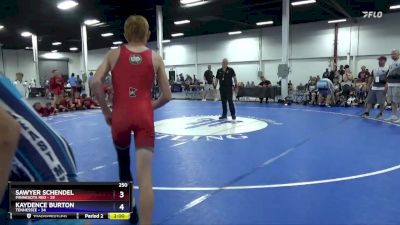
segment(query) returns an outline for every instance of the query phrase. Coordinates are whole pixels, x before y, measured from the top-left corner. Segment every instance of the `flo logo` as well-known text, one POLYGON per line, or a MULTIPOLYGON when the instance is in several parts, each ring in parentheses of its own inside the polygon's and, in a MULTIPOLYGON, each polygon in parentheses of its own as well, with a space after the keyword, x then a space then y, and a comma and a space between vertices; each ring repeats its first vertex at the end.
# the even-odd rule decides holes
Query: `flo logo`
POLYGON ((246 133, 258 131, 267 128, 269 124, 277 125, 281 125, 283 124, 270 120, 247 117, 237 117, 237 121, 227 120, 219 120, 217 116, 213 116, 195 116, 174 118, 162 120, 155 122, 156 139, 161 140, 169 140, 173 142, 173 147, 179 146, 190 142, 199 141, 222 141, 227 139, 234 140, 241 140, 249 138, 246 133))
POLYGON ((362 11, 363 15, 363 18, 382 18, 383 16, 383 12, 381 11, 362 11))
POLYGON ((129 61, 130 59, 130 63, 137 65, 142 63, 142 59, 141 55, 136 54, 132 54, 134 55, 131 55, 129 61))
POLYGON ((242 117, 237 117, 237 121, 227 120, 219 120, 217 116, 192 116, 190 117, 185 117, 175 118, 158 121, 155 124, 155 129, 157 133, 168 134, 172 135, 195 136, 218 135, 241 134, 260 130, 266 128, 269 124, 265 121, 252 118, 242 117))

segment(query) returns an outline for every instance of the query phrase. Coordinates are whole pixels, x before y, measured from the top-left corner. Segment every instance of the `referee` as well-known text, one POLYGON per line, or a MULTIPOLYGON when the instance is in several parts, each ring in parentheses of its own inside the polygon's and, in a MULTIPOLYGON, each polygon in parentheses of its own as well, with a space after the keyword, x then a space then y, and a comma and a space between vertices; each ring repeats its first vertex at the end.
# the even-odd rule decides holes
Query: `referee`
POLYGON ((235 71, 230 67, 228 67, 228 61, 225 57, 222 62, 222 68, 218 69, 216 77, 217 81, 215 85, 215 88, 220 82, 220 92, 223 112, 221 117, 218 118, 221 119, 226 119, 227 117, 227 101, 229 104, 229 108, 232 118, 232 120, 236 120, 235 107, 233 101, 233 91, 232 89, 233 85, 233 81, 231 80, 234 80, 234 86, 236 89, 237 85, 237 81, 235 71))

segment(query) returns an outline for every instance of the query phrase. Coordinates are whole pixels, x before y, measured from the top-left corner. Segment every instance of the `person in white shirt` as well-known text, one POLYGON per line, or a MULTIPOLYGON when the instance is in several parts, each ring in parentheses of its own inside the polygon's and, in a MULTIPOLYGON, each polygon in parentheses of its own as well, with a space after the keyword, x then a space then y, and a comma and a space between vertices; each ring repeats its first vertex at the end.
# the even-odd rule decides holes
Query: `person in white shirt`
POLYGON ((16 88, 20 94, 26 98, 27 98, 27 97, 29 93, 28 94, 28 89, 27 85, 23 83, 23 75, 24 77, 23 73, 19 72, 17 73, 16 74, 16 80, 14 82, 14 86, 15 84, 16 88))
POLYGON ((400 103, 400 62, 399 58, 400 58, 399 50, 393 50, 391 54, 391 57, 393 61, 391 65, 389 66, 389 70, 387 76, 387 98, 388 102, 391 102, 392 111, 392 115, 388 118, 385 120, 391 122, 400 123, 400 120, 398 116, 397 117, 398 106, 400 103))
POLYGON ((388 70, 385 66, 387 59, 385 56, 381 56, 378 58, 379 62, 379 67, 373 70, 371 75, 369 78, 368 83, 368 87, 371 87, 366 100, 366 107, 365 111, 361 116, 365 118, 368 118, 370 114, 369 114, 374 104, 378 103, 380 108, 380 110, 379 114, 374 118, 379 119, 383 118, 383 113, 385 109, 385 102, 386 98, 385 93, 386 77, 388 70))

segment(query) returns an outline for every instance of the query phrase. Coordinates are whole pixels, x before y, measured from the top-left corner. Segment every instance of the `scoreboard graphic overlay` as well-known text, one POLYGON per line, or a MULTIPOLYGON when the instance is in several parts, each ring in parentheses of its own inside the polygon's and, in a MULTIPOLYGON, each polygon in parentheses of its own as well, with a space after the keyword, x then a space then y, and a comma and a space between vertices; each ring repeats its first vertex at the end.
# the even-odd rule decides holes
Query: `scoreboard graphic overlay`
POLYGON ((121 182, 117 183, 113 182, 80 183, 46 183, 14 182, 9 182, 9 188, 10 192, 9 215, 9 219, 101 219, 124 220, 129 219, 134 207, 132 188, 132 182, 121 182))

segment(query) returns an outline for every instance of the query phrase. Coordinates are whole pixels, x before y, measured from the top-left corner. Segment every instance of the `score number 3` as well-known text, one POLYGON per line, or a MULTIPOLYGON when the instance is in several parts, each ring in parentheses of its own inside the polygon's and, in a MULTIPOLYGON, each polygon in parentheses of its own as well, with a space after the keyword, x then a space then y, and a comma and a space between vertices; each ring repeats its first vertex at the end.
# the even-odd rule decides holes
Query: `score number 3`
MULTIPOLYGON (((125 188, 128 187, 128 183, 119 183, 119 187, 121 188, 125 188)), ((121 199, 125 197, 125 195, 124 191, 120 191, 119 194, 119 198, 121 198, 121 199)), ((120 210, 123 211, 124 211, 125 207, 124 208, 124 204, 121 204, 119 207, 120 210)))

